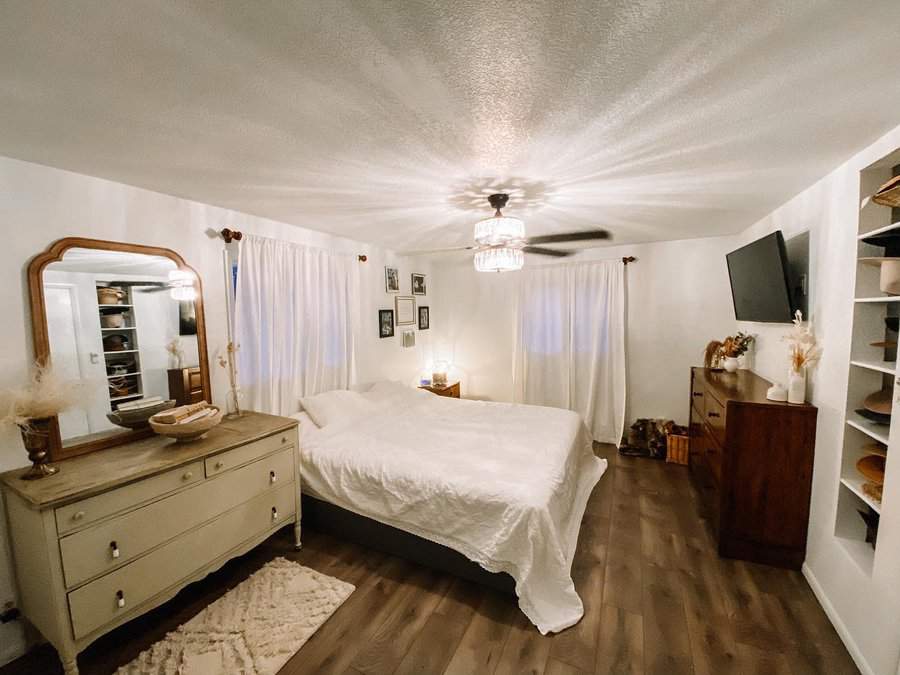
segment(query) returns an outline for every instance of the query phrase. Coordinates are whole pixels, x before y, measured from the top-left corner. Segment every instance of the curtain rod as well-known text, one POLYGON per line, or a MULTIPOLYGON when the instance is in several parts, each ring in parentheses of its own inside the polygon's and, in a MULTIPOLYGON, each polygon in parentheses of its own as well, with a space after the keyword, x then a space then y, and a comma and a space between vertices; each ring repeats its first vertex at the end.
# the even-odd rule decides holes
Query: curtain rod
POLYGON ((627 257, 622 257, 622 261, 624 265, 626 265, 637 260, 638 259, 633 256, 625 256, 627 257))
MULTIPOLYGON (((226 244, 230 244, 233 241, 241 241, 243 236, 242 232, 229 229, 230 228, 224 228, 219 232, 226 244)), ((357 260, 364 263, 367 262, 367 256, 364 254, 357 255, 357 260)))

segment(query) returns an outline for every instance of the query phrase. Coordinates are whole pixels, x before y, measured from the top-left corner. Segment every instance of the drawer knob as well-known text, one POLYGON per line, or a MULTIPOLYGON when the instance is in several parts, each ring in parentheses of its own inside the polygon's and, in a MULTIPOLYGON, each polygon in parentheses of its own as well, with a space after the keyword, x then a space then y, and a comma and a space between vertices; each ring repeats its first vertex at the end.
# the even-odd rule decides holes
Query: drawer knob
POLYGON ((287 437, 285 436, 283 436, 281 440, 282 444, 285 444, 287 441, 287 437))
POLYGON ((216 462, 214 466, 215 469, 222 469, 224 466, 224 462, 220 460, 216 462))
POLYGON ((125 599, 123 591, 120 590, 116 592, 117 608, 125 608, 125 599))
POLYGON ((189 480, 193 478, 193 472, 191 471, 186 471, 183 475, 183 480, 189 480))
POLYGON ((77 521, 78 521, 82 520, 85 516, 85 512, 83 511, 78 511, 72 515, 72 520, 77 521))
POLYGON ((273 470, 274 471, 270 471, 270 483, 275 483, 277 480, 276 472, 273 470))
POLYGON ((118 546, 116 541, 112 541, 110 544, 111 555, 114 560, 120 557, 120 550, 118 546))
POLYGON ((694 392, 691 394, 695 397, 702 397, 703 394, 699 392, 694 392))
POLYGON ((713 412, 709 412, 708 415, 711 418, 716 418, 720 417, 719 413, 713 412))
POLYGON ((272 510, 272 520, 274 521, 278 519, 278 512, 276 507, 272 507, 271 512, 272 510))

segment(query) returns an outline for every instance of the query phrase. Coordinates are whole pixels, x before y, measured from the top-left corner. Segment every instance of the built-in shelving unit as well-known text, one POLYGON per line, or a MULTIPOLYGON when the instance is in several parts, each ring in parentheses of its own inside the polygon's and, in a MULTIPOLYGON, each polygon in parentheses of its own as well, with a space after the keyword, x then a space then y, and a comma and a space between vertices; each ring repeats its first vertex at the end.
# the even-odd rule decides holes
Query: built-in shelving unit
MULTIPOLYGON (((126 294, 121 304, 98 304, 98 312, 100 317, 116 314, 124 314, 124 325, 116 327, 100 327, 101 339, 103 343, 103 356, 108 386, 107 391, 111 409, 115 410, 119 404, 143 397, 143 381, 140 363, 140 356, 132 295, 133 289, 129 283, 119 287, 126 294), (127 340, 126 349, 109 349, 109 339, 116 335, 121 335, 127 340), (120 373, 113 372, 117 365, 126 367, 128 372, 120 373)), ((115 281, 97 282, 97 287, 116 286, 115 281)))
MULTIPOLYGON (((851 350, 848 372, 848 386, 835 527, 835 535, 850 556, 865 573, 872 574, 877 548, 877 526, 881 511, 881 501, 876 498, 867 479, 857 468, 857 462, 870 453, 873 443, 887 451, 888 458, 892 447, 900 436, 900 431, 892 431, 899 421, 898 400, 900 385, 897 381, 897 342, 900 337, 900 296, 882 292, 880 285, 880 266, 866 263, 858 259, 886 256, 886 248, 864 240, 900 229, 900 215, 897 210, 872 202, 870 196, 900 168, 900 150, 895 155, 873 165, 860 173, 860 207, 856 246, 856 269, 851 350), (892 403, 892 413, 885 423, 870 419, 859 413, 868 395, 889 389, 892 403)), ((885 475, 892 466, 887 461, 885 475)))

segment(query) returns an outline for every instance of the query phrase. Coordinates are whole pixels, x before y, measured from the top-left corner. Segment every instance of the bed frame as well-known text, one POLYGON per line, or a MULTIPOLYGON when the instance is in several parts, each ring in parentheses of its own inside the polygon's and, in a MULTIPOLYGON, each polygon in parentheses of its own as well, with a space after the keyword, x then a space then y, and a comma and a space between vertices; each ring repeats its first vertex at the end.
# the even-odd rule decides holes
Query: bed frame
POLYGON ((347 510, 325 501, 303 494, 302 499, 302 523, 322 532, 326 532, 370 548, 414 562, 508 594, 514 594, 515 582, 507 573, 491 573, 455 550, 347 510))

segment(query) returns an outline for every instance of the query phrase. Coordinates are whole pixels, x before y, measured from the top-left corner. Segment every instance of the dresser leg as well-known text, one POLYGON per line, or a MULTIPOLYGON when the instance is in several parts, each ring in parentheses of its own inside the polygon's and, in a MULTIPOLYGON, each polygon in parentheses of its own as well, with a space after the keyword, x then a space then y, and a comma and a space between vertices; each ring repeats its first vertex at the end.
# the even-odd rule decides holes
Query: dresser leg
POLYGON ((295 550, 299 550, 302 548, 301 533, 301 521, 297 520, 294 526, 295 546, 295 550))

